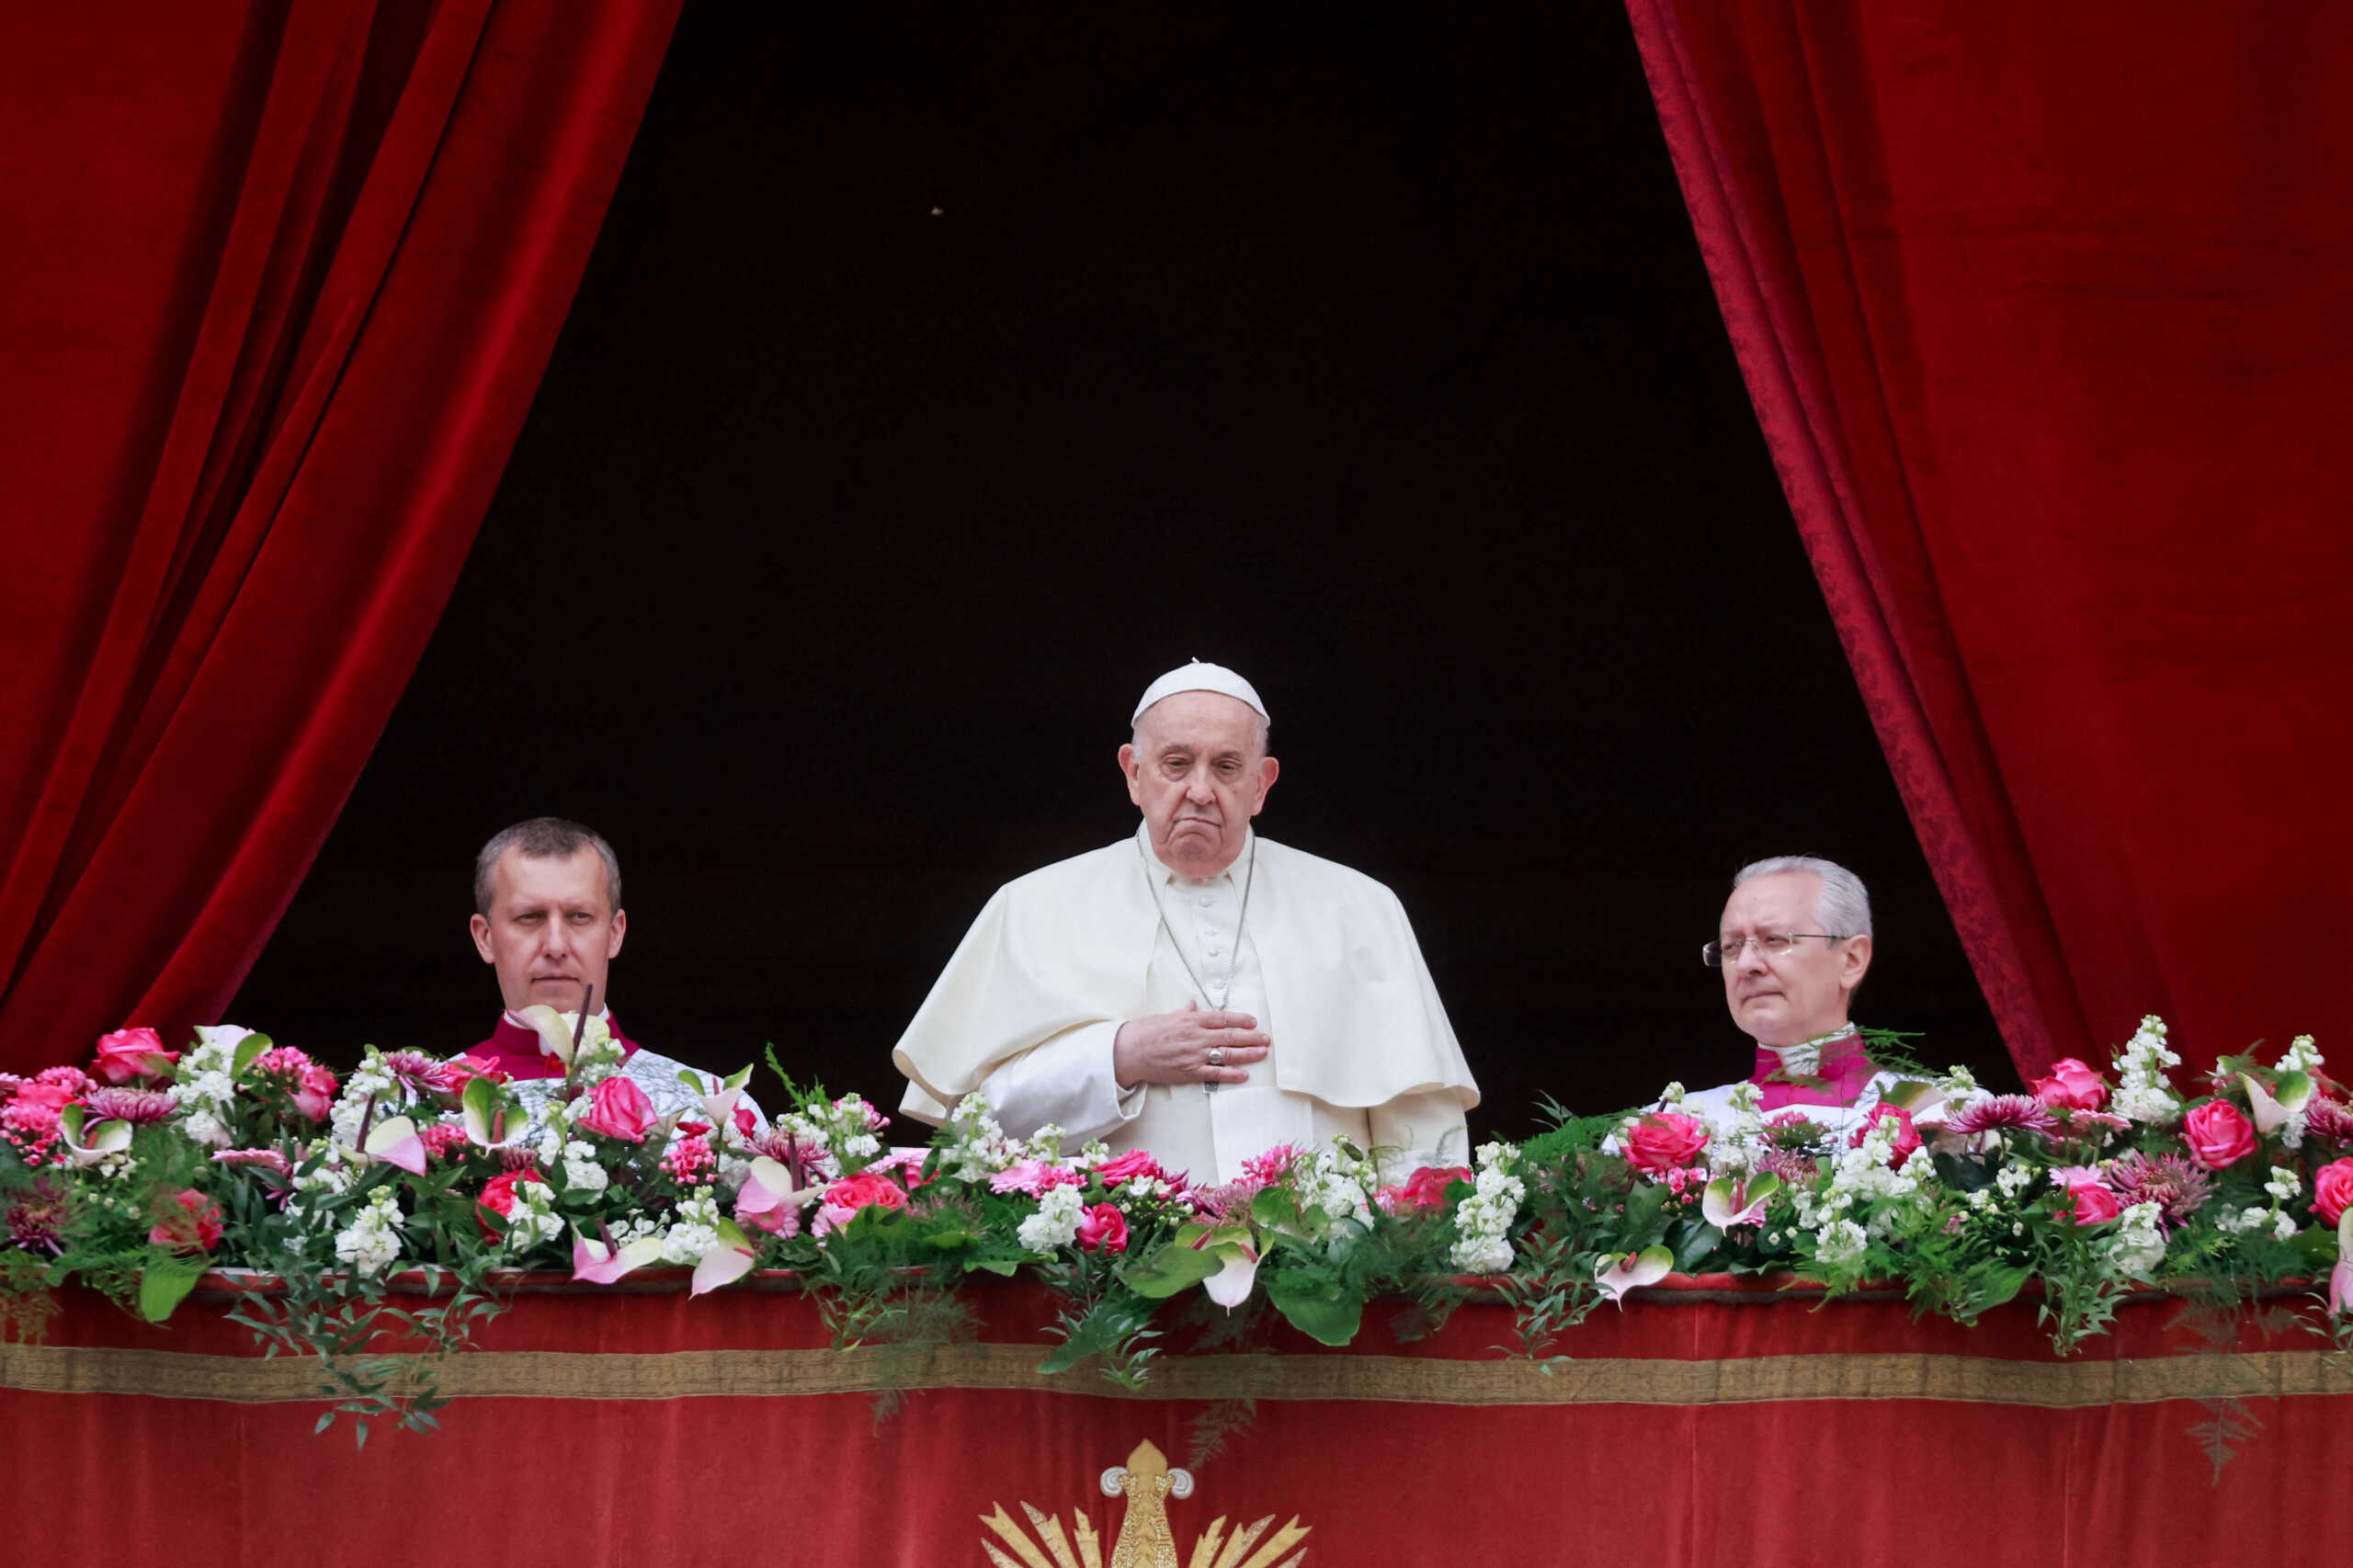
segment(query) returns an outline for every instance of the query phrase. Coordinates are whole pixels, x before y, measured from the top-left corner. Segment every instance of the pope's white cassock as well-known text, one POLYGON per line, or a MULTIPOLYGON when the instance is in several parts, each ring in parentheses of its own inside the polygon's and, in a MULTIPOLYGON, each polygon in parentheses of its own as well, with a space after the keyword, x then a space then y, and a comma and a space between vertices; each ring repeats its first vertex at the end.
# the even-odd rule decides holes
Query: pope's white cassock
POLYGON ((1142 824, 1134 836, 1030 873, 1001 888, 976 920, 893 1052, 894 1064, 911 1080, 901 1110, 937 1124, 958 1097, 982 1088, 1006 1132, 1022 1137, 1051 1122, 1063 1128, 1066 1149, 1098 1136, 1116 1151, 1139 1147, 1198 1183, 1233 1180, 1248 1158, 1279 1143, 1309 1145, 1344 1135, 1381 1156, 1385 1172, 1468 1161, 1464 1110, 1478 1102, 1476 1089, 1399 900, 1383 885, 1346 867, 1249 834, 1241 854, 1217 877, 1190 879, 1160 862, 1142 824), (1273 1043, 1242 1085, 1144 1084, 1122 1091, 1113 1073, 1113 1040, 1125 1019, 1177 1010, 1197 997, 1210 1009, 1251 1014, 1273 1043))

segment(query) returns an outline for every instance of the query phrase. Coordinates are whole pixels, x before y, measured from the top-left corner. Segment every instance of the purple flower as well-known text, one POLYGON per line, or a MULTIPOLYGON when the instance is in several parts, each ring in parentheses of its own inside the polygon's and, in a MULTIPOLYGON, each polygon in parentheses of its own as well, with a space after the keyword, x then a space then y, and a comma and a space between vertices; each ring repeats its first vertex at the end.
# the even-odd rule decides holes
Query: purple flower
POLYGON ((163 1120, 175 1108, 169 1094, 161 1091, 109 1086, 93 1090, 85 1096, 83 1103, 90 1120, 119 1119, 134 1125, 145 1125, 163 1120))
POLYGON ((2109 1169, 2109 1182, 2125 1206, 2146 1202, 2158 1204, 2161 1228, 2168 1233, 2205 1205, 2211 1187, 2211 1176, 2185 1155, 2174 1153, 2149 1154, 2133 1152, 2116 1161, 2109 1169))
POLYGON ((2056 1124, 2051 1109, 2027 1095, 1998 1095, 1963 1108, 1947 1118, 1944 1124, 1949 1132, 1964 1136, 2018 1129, 2047 1137, 2056 1124))

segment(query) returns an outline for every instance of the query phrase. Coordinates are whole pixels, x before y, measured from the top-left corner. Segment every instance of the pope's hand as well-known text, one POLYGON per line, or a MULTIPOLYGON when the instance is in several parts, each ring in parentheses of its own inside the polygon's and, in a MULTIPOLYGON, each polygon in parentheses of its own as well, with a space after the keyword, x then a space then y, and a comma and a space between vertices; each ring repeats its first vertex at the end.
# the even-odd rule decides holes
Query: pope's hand
POLYGON ((1202 1010, 1190 1000, 1181 1011, 1130 1018, 1118 1030, 1114 1043, 1115 1075, 1122 1091, 1142 1083, 1245 1083, 1247 1079, 1246 1066, 1267 1055, 1270 1037, 1257 1029, 1256 1017, 1241 1013, 1202 1010), (1210 1065, 1209 1051, 1219 1051, 1219 1065, 1210 1065))

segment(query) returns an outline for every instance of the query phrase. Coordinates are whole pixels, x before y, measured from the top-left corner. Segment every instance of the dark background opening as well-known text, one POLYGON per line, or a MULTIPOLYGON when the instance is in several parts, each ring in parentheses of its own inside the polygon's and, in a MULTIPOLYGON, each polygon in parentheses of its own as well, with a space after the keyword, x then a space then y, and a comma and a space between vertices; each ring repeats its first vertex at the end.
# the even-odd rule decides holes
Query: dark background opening
POLYGON ((1540 1090, 1586 1111, 1742 1075, 1750 1053, 1699 958, 1735 867, 1765 853, 1821 852, 1856 868, 1873 888, 1881 950, 1859 1014, 1996 1082, 2010 1069, 1907 824, 1788 516, 1699 262, 1624 17, 1609 6, 1514 7, 1498 17, 1385 3, 1272 17, 1240 6, 1006 17, 950 7, 816 7, 760 18, 707 1, 688 6, 584 284, 502 486, 434 640, 336 828, 230 1017, 340 1059, 366 1041, 457 1051, 489 1032, 497 992, 464 936, 473 849, 509 821, 550 812, 596 824, 622 854, 631 926, 613 1001, 632 1037, 700 1065, 733 1067, 770 1040, 795 1071, 895 1100, 888 1049, 994 885, 1131 829, 1111 758, 1137 691, 1194 654, 1241 668, 1267 696, 1285 770, 1260 827, 1397 888, 1487 1096, 1473 1132, 1530 1131, 1540 1090))

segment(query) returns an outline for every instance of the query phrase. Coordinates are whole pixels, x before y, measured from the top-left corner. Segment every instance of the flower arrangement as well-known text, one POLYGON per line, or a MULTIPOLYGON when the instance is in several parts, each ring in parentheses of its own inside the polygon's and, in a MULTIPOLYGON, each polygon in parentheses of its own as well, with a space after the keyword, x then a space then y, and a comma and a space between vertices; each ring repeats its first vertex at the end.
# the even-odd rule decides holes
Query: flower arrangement
POLYGON ((343 1080, 301 1051, 237 1028, 204 1028, 176 1051, 148 1028, 107 1035, 89 1065, 0 1077, 0 1317, 28 1332, 48 1290, 77 1281, 160 1322, 207 1271, 243 1267, 270 1278, 232 1313, 275 1347, 316 1354, 341 1411, 432 1425, 430 1356, 458 1349, 500 1305, 501 1270, 558 1269, 599 1284, 655 1266, 687 1270, 695 1295, 773 1269, 817 1295, 841 1345, 954 1337, 962 1324, 955 1287, 970 1274, 1043 1278, 1065 1301, 1045 1369, 1089 1364, 1131 1387, 1148 1377, 1168 1302, 1200 1300, 1238 1324, 1268 1310, 1323 1343, 1347 1344, 1374 1296, 1415 1296, 1428 1322, 1485 1283, 1516 1305, 1523 1350, 1538 1358, 1590 1311, 1677 1271, 1794 1275, 1835 1295, 1876 1281, 1963 1323, 2039 1284, 2039 1310, 2061 1354, 2100 1331, 2130 1290, 2192 1279, 2234 1301, 2280 1279, 2323 1279, 2327 1323, 2342 1340, 2353 1311, 2353 1105, 2307 1036, 2267 1065, 2251 1054, 2224 1058, 2191 1093, 2159 1018, 2147 1017, 2106 1073, 2069 1059, 2021 1095, 1986 1094, 1962 1070, 1901 1082, 1841 1131, 1790 1111, 1767 1119, 1748 1085, 1713 1120, 1688 1113, 1673 1085, 1654 1110, 1572 1119, 1523 1143, 1483 1146, 1470 1167, 1416 1169, 1386 1185, 1370 1151, 1270 1149, 1231 1183, 1204 1186, 1139 1150, 1062 1153, 1059 1129, 1010 1138, 980 1096, 966 1096, 924 1148, 892 1148, 874 1106, 790 1080, 772 1119, 750 1103, 748 1068, 724 1080, 687 1074, 688 1108, 658 1115, 600 1024, 549 1015, 564 1076, 518 1084, 478 1058, 371 1049, 343 1080), (412 1272, 438 1293, 396 1309, 389 1282, 412 1272))

